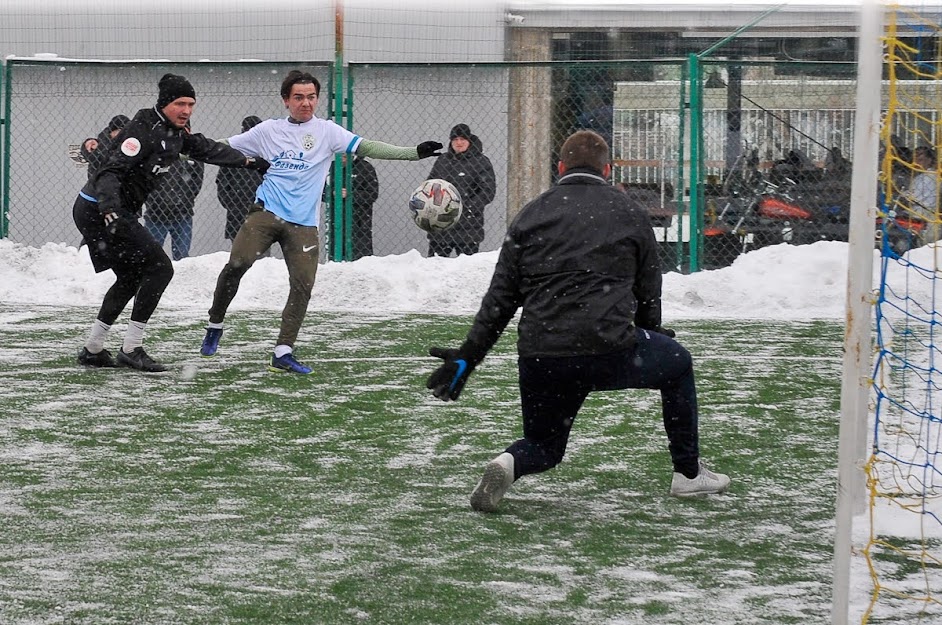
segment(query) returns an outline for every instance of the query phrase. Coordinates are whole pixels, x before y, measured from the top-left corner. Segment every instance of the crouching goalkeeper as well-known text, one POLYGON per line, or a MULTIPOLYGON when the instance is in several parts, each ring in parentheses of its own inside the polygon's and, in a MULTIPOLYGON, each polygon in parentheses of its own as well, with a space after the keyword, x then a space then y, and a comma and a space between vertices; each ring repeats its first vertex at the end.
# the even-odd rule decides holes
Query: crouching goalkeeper
POLYGON ((474 368, 484 359, 520 306, 522 310, 518 326, 518 364, 524 435, 488 464, 470 499, 473 510, 493 512, 513 482, 525 475, 546 471, 561 463, 578 410, 590 392, 638 388, 659 389, 673 470, 670 493, 678 497, 725 492, 730 477, 709 471, 700 460, 697 399, 691 354, 673 339, 674 332, 661 327, 661 275, 655 238, 646 210, 607 182, 611 171, 608 145, 597 133, 582 130, 571 135, 562 145, 558 184, 525 206, 509 228, 489 287, 464 343, 457 349, 431 348, 430 354, 445 361, 428 379, 427 386, 440 400, 457 400, 474 368))

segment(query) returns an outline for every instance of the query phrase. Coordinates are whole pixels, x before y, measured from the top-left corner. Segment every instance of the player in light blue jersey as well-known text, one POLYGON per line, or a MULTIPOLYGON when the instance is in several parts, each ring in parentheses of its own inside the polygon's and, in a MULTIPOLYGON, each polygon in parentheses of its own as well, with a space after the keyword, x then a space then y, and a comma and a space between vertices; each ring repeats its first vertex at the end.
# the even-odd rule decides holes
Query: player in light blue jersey
POLYGON ((402 147, 364 139, 329 120, 314 117, 320 90, 320 82, 309 73, 292 69, 282 83, 281 96, 290 114, 287 118, 268 120, 228 140, 229 144, 247 156, 263 156, 272 163, 256 193, 256 200, 233 242, 229 260, 218 277, 207 328, 200 352, 205 358, 216 354, 223 331, 223 322, 228 306, 236 294, 242 277, 258 257, 277 241, 281 246, 289 274, 289 296, 283 312, 279 336, 269 363, 269 370, 309 374, 313 371, 294 357, 293 348, 306 312, 315 279, 319 254, 318 229, 321 198, 327 176, 335 155, 344 153, 388 160, 417 160, 439 155, 443 144, 428 140, 414 147, 402 147))

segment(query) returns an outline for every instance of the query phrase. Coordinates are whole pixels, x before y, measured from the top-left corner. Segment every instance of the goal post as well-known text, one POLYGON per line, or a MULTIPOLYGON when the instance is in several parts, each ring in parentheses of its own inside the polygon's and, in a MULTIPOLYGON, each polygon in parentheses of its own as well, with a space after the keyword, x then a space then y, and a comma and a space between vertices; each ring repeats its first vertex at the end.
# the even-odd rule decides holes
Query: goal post
POLYGON ((861 3, 858 39, 857 97, 849 233, 846 305, 840 423, 832 605, 832 625, 846 625, 848 617, 853 517, 865 511, 865 477, 863 465, 867 452, 868 399, 870 390, 873 251, 878 150, 880 131, 883 7, 877 0, 865 0, 861 3))
POLYGON ((938 5, 913 2, 874 8, 873 0, 861 5, 861 15, 851 233, 849 248, 847 314, 841 402, 832 612, 832 623, 942 623, 942 329, 942 220, 938 206, 942 175, 938 154, 942 145, 942 18, 938 5), (876 232, 878 255, 868 232, 876 232), (872 259, 880 260, 875 272, 872 259))

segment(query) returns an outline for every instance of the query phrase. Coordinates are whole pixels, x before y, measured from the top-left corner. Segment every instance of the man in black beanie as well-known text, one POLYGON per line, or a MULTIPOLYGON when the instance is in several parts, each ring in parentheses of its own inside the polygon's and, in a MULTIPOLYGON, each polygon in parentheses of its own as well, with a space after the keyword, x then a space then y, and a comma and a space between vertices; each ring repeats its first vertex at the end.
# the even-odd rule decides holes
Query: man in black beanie
POLYGON ((193 86, 182 76, 167 73, 158 81, 159 94, 156 107, 140 110, 121 132, 103 164, 81 190, 73 206, 73 218, 87 245, 95 272, 113 269, 117 279, 108 291, 85 344, 78 356, 78 362, 87 367, 113 367, 118 365, 149 372, 165 371, 166 367, 150 357, 142 348, 144 330, 173 274, 172 263, 162 248, 138 221, 144 200, 183 152, 191 159, 220 166, 267 170, 268 162, 263 159, 247 157, 227 145, 190 132, 189 122, 196 100, 193 86), (121 350, 116 359, 103 347, 108 331, 132 298, 135 300, 121 350))

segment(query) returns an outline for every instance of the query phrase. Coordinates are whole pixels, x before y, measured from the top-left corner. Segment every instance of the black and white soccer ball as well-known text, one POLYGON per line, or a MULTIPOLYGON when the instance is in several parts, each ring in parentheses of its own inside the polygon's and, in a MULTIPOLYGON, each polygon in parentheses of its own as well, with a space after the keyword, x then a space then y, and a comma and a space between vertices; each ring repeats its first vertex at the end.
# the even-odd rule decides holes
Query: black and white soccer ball
POLYGON ((460 218, 462 211, 462 202, 459 192, 450 182, 440 179, 429 179, 418 187, 412 195, 409 203, 409 207, 413 220, 419 228, 427 232, 438 232, 446 230, 454 226, 460 218))

